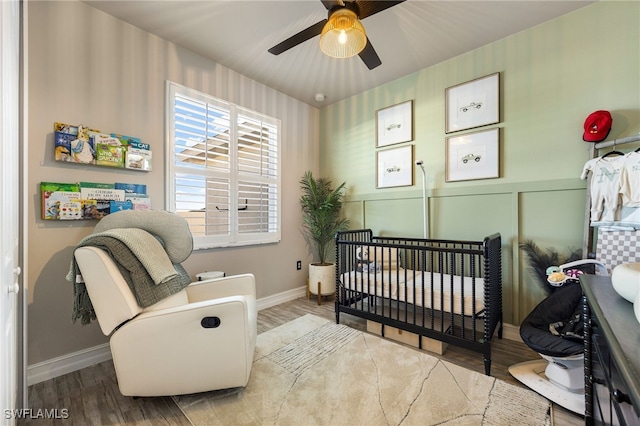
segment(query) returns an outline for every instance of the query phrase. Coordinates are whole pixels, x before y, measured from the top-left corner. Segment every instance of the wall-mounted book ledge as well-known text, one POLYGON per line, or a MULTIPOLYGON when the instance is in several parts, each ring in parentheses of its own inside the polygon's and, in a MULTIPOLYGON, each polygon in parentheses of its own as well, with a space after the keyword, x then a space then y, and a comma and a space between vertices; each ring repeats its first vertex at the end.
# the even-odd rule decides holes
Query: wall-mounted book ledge
POLYGON ((142 143, 139 138, 110 133, 105 133, 79 125, 73 125, 55 122, 54 126, 55 148, 55 160, 72 163, 121 168, 143 171, 150 171, 152 167, 152 152, 149 144, 142 143))
POLYGON ((106 215, 122 210, 150 210, 150 200, 146 192, 146 185, 123 183, 99 183, 89 182, 69 183, 41 182, 40 186, 41 198, 41 218, 45 220, 69 220, 100 219, 106 215))

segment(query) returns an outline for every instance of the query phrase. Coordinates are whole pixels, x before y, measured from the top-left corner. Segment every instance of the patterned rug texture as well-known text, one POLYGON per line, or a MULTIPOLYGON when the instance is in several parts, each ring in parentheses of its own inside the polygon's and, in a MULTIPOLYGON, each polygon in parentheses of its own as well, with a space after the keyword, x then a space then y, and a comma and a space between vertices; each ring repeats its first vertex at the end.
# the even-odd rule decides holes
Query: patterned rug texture
POLYGON ((247 387, 175 397, 176 402, 194 425, 419 425, 549 425, 549 402, 536 393, 452 364, 418 350, 311 315, 306 315, 258 336, 256 351, 251 377, 247 387))

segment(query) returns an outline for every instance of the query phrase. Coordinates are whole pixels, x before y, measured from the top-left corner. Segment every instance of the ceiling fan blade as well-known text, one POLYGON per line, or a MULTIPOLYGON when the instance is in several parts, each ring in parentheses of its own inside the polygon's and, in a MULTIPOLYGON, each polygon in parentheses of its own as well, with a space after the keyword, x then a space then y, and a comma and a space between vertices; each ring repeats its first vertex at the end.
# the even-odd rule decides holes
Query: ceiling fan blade
POLYGON ((387 9, 400 3, 404 2, 405 0, 390 1, 376 0, 357 0, 356 3, 360 11, 359 18, 362 19, 387 9))
POLYGON ((327 10, 329 10, 333 7, 341 4, 340 3, 338 0, 321 0, 321 1, 327 10))
POLYGON ((359 55, 362 60, 367 66, 369 70, 373 69, 380 65, 381 65, 381 61, 375 50, 372 45, 369 39, 367 37, 367 43, 365 47, 359 54, 359 55))
POLYGON ((321 34, 323 28, 327 21, 327 19, 325 19, 307 28, 269 49, 267 51, 275 55, 278 55, 310 39, 316 36, 321 34))

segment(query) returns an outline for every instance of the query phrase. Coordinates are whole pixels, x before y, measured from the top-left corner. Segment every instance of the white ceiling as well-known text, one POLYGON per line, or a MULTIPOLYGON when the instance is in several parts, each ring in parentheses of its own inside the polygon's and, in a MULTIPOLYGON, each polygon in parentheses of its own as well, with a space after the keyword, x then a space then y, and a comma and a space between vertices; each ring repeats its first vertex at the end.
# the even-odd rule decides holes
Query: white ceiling
POLYGON ((346 59, 334 59, 321 54, 317 36, 277 56, 266 51, 285 39, 327 17, 327 11, 320 0, 251 1, 237 0, 218 1, 202 0, 191 1, 143 0, 85 0, 92 6, 144 30, 181 46, 302 101, 318 107, 338 101, 415 72, 588 5, 594 1, 528 1, 520 0, 504 1, 410 0, 362 20, 370 40, 382 61, 379 67, 369 70, 358 56, 346 59), (317 102, 314 97, 319 92, 326 96, 325 102, 317 102))

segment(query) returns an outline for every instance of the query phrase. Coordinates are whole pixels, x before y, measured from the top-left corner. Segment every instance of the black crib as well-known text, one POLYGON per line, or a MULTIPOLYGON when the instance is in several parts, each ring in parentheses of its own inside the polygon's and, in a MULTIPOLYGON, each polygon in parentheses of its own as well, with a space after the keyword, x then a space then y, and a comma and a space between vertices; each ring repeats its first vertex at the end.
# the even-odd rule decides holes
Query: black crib
POLYGON ((340 322, 340 312, 381 323, 384 336, 384 326, 390 326, 422 336, 465 348, 483 354, 485 374, 490 375, 492 337, 498 327, 498 338, 502 337, 501 235, 496 233, 487 237, 482 241, 463 241, 373 236, 372 230, 367 229, 339 232, 336 236, 336 300, 335 304, 336 322, 340 322))

